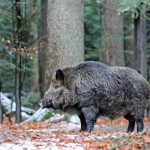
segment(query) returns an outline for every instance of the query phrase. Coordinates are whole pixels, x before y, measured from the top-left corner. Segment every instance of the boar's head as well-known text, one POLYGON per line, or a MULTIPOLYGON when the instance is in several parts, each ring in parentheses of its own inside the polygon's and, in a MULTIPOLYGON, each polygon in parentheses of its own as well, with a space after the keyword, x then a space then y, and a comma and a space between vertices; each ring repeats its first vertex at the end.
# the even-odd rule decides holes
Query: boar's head
POLYGON ((65 89, 64 82, 64 76, 63 72, 59 69, 60 70, 55 71, 52 76, 51 78, 51 82, 50 86, 48 90, 45 94, 43 101, 42 99, 42 104, 43 108, 47 108, 62 109, 63 105, 65 105, 65 101, 64 99, 65 95, 68 91, 66 87, 65 89))

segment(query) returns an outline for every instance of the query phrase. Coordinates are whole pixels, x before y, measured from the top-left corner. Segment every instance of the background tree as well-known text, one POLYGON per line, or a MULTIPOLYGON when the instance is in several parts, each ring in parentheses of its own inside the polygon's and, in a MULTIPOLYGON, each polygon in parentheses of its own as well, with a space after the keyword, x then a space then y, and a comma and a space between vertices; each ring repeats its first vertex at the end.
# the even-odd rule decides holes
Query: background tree
MULTIPOLYGON (((47 37, 46 31, 44 28, 47 24, 48 42, 48 46, 49 47, 44 50, 43 49, 45 46, 40 49, 40 54, 43 54, 39 57, 42 59, 41 62, 44 58, 44 63, 42 66, 42 62, 39 63, 41 68, 44 72, 43 74, 42 72, 40 79, 45 78, 44 80, 40 80, 42 86, 46 86, 45 87, 40 87, 45 89, 41 91, 43 96, 44 92, 44 90, 48 88, 50 83, 50 73, 56 69, 74 65, 83 61, 84 59, 84 49, 83 42, 84 44, 83 33, 83 5, 82 0, 64 0, 62 1, 58 0, 52 1, 54 0, 48 0, 47 17, 47 23, 45 19, 44 18, 44 23, 42 23, 42 31, 44 31, 41 38, 46 39, 47 37)), ((43 115, 42 119, 47 112, 47 109, 43 109, 42 111, 41 107, 32 117, 25 121, 28 122, 35 120, 38 120, 39 116, 43 115)), ((42 2, 43 9, 44 7, 45 9, 46 5, 47 4, 42 2)), ((43 44, 47 44, 47 41, 42 43, 43 46, 43 44)), ((45 11, 41 14, 43 15, 47 12, 45 11)))
POLYGON ((148 79, 150 82, 150 18, 149 20, 150 16, 150 8, 149 11, 148 9, 146 13, 147 17, 147 59, 148 69, 148 73, 147 71, 148 75, 148 79))
POLYGON ((135 69, 147 79, 147 42, 146 38, 147 34, 146 31, 147 27, 146 18, 146 10, 145 6, 141 5, 141 9, 139 11, 140 15, 136 18, 134 19, 135 31, 135 43, 134 47, 135 47, 134 57, 134 61, 135 69))
POLYGON ((84 41, 83 34, 84 36, 83 23, 83 1, 81 0, 64 0, 62 1, 58 0, 52 1, 54 0, 49 0, 48 3, 48 11, 47 15, 48 25, 48 50, 46 60, 45 62, 47 75, 47 79, 49 80, 49 74, 52 69, 60 68, 69 66, 74 65, 84 60, 84 48, 83 43, 84 45, 84 41))
POLYGON ((123 36, 124 35, 123 30, 123 17, 116 14, 116 10, 118 6, 118 1, 116 0, 112 1, 106 0, 103 5, 103 20, 102 18, 103 23, 102 38, 103 50, 100 55, 100 61, 101 61, 108 64, 113 65, 119 65, 124 66, 125 63, 124 62, 123 36))
POLYGON ((47 84, 46 83, 46 64, 45 66, 46 60, 48 49, 48 40, 47 42, 48 38, 47 25, 47 9, 48 1, 46 0, 41 0, 41 21, 40 36, 40 45, 38 53, 39 55, 38 54, 39 60, 39 88, 41 96, 42 97, 43 97, 46 89, 47 84))
POLYGON ((16 53, 16 61, 15 65, 16 63, 15 74, 15 95, 16 105, 17 103, 16 108, 16 123, 22 122, 21 121, 21 43, 22 33, 21 26, 22 28, 21 23, 21 13, 20 0, 13 0, 13 17, 14 33, 14 46, 16 53))

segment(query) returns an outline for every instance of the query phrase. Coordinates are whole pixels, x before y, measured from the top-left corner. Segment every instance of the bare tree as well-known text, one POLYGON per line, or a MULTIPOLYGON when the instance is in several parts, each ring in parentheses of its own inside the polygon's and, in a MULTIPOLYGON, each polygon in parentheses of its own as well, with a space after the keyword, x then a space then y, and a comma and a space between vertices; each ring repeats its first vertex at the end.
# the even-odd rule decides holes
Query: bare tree
POLYGON ((16 56, 16 60, 15 77, 15 95, 16 105, 17 103, 16 108, 16 123, 22 122, 21 121, 21 101, 20 97, 21 91, 21 69, 20 71, 21 67, 21 50, 20 52, 21 46, 21 15, 20 4, 20 0, 14 0, 12 1, 13 3, 13 21, 14 37, 14 47, 16 51, 15 58, 16 56))

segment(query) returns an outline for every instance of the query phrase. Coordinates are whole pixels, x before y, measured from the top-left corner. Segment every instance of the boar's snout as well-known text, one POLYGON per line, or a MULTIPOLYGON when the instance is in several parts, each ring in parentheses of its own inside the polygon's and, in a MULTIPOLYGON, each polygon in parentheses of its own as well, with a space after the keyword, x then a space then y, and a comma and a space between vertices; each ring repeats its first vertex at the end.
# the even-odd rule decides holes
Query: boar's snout
POLYGON ((42 102, 42 108, 53 108, 52 100, 47 99, 43 99, 42 102))

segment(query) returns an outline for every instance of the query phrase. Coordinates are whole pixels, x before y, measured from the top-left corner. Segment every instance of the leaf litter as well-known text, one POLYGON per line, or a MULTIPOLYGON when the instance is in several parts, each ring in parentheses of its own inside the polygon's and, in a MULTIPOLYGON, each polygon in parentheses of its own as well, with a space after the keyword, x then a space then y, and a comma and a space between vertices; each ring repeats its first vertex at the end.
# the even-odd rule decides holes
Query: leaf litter
POLYGON ((24 123, 10 125, 7 121, 2 125, 0 125, 0 150, 134 150, 144 149, 149 150, 150 148, 150 119, 145 118, 144 123, 145 121, 145 130, 142 134, 137 134, 136 131, 132 133, 126 133, 127 121, 123 118, 119 118, 113 121, 102 119, 98 119, 93 132, 92 133, 84 132, 79 132, 80 128, 80 124, 75 124, 64 121, 59 122, 50 124, 45 121, 40 122, 24 123))

